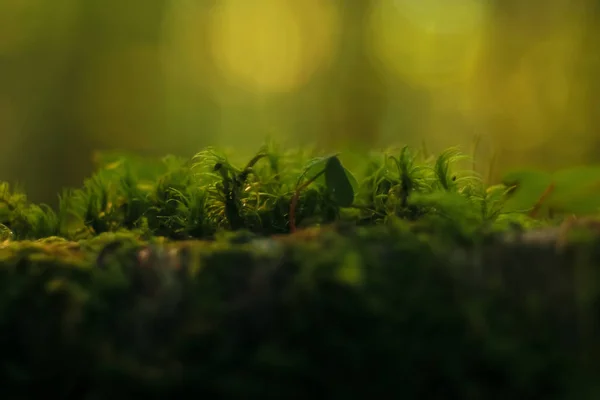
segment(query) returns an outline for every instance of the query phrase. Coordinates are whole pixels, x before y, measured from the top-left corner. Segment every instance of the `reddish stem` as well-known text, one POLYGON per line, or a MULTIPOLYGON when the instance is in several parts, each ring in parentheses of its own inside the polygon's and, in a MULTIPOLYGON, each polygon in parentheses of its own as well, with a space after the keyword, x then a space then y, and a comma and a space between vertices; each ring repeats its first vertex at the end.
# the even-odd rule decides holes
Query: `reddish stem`
POLYGON ((299 197, 299 190, 296 190, 291 200, 289 215, 289 225, 290 233, 292 233, 296 232, 296 228, 295 213, 297 204, 299 197))
POLYGON ((296 232, 296 228, 295 213, 301 190, 303 190, 306 188, 325 172, 325 170, 323 170, 317 174, 312 178, 296 188, 294 195, 291 200, 290 206, 289 217, 289 225, 290 233, 296 232))

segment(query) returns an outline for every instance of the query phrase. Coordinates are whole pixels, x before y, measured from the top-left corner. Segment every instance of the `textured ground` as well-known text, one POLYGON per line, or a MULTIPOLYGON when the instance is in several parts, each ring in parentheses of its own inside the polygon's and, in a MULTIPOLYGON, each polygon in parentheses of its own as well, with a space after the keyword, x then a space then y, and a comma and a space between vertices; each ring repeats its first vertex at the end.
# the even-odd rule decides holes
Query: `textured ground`
POLYGON ((593 235, 556 249, 556 231, 483 236, 469 241, 458 233, 440 240, 433 230, 401 224, 364 228, 333 227, 268 238, 242 233, 230 234, 212 242, 188 241, 169 243, 155 238, 147 242, 128 233, 107 234, 78 243, 55 238, 40 241, 4 242, 0 247, 0 314, 2 373, 8 379, 1 389, 8 398, 24 398, 41 389, 70 398, 192 397, 233 398, 421 398, 425 399, 536 398, 597 398, 600 366, 598 253, 593 235))

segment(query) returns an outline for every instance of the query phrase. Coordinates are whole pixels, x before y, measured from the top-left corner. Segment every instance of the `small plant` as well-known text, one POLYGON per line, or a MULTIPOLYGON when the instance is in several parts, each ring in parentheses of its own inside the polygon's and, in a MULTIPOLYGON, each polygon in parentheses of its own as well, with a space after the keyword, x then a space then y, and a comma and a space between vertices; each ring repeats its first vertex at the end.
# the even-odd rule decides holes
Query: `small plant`
POLYGON ((304 171, 300 176, 297 182, 294 194, 291 201, 289 215, 289 222, 290 232, 296 232, 296 210, 301 192, 306 189, 310 185, 324 178, 324 186, 336 204, 340 207, 350 207, 354 201, 355 189, 358 185, 356 180, 350 172, 342 166, 337 154, 332 156, 315 158, 309 162, 304 171), (305 176, 310 176, 310 178, 304 180, 305 176))
POLYGON ((219 225, 226 220, 229 229, 234 230, 242 229, 249 225, 261 226, 259 210, 268 197, 274 196, 280 187, 279 180, 279 170, 278 157, 269 151, 268 147, 264 147, 241 169, 236 167, 224 156, 211 149, 199 153, 193 158, 197 161, 192 168, 204 170, 199 174, 210 181, 207 186, 213 201, 209 206, 209 212, 216 220, 219 225), (256 170, 256 164, 263 159, 269 160, 270 176, 266 177, 264 171, 256 170))

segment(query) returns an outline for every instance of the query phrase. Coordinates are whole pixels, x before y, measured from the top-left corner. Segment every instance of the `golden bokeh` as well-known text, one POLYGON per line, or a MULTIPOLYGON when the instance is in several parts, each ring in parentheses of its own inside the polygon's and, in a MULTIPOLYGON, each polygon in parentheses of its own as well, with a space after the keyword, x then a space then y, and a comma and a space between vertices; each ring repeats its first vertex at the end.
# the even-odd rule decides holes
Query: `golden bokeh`
POLYGON ((158 153, 190 153, 206 145, 233 147, 239 152, 255 150, 267 135, 290 145, 331 146, 340 151, 394 145, 426 143, 432 152, 454 144, 468 151, 475 137, 480 135, 489 155, 498 151, 498 170, 524 164, 554 168, 575 163, 599 161, 600 129, 597 94, 600 89, 598 46, 600 19, 596 0, 557 0, 550 2, 487 0, 107 0, 0 0, 0 134, 2 138, 0 180, 18 180, 51 196, 65 184, 79 181, 91 172, 85 165, 94 148, 111 148, 158 153), (47 165, 56 181, 53 189, 35 182, 47 165))
POLYGON ((484 19, 484 9, 481 2, 470 0, 458 0, 454 1, 440 0, 417 1, 399 0, 379 1, 370 17, 369 30, 372 57, 384 67, 386 73, 395 75, 411 84, 432 89, 441 86, 462 82, 469 78, 478 55, 484 19))
POLYGON ((284 92, 291 91, 306 83, 313 73, 333 57, 334 35, 336 28, 336 9, 326 2, 318 0, 304 0, 300 2, 292 0, 221 0, 212 12, 209 33, 211 40, 210 47, 214 62, 225 79, 232 84, 254 92, 284 92))
MULTIPOLYGON (((580 46, 582 15, 576 12, 564 12, 559 20, 536 30, 536 36, 525 36, 518 32, 506 32, 506 43, 516 43, 523 48, 520 53, 512 52, 503 57, 496 57, 491 61, 481 62, 468 91, 472 105, 469 114, 487 122, 485 131, 494 138, 497 146, 514 151, 531 151, 551 142, 561 153, 573 155, 584 152, 584 141, 576 140, 571 135, 588 130, 584 93, 585 81, 589 78, 579 76, 578 67, 582 60, 582 50, 580 46)), ((488 55, 491 51, 493 43, 488 45, 488 55)))

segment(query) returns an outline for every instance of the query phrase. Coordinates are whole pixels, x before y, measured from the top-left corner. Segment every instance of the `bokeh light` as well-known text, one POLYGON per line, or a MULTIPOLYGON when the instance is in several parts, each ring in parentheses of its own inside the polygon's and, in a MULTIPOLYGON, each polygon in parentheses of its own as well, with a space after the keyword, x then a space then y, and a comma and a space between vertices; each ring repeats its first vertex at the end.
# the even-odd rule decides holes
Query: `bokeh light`
POLYGON ((469 77, 477 57, 485 15, 484 2, 475 0, 423 0, 419 1, 403 0, 378 1, 369 21, 369 28, 373 57, 381 61, 389 73, 398 74, 401 79, 408 80, 412 84, 431 88, 463 81, 469 77))
POLYGON ((253 152, 268 135, 291 145, 329 147, 332 151, 365 150, 393 145, 426 143, 433 152, 454 144, 469 152, 474 137, 481 136, 487 153, 479 155, 482 169, 497 152, 497 173, 520 164, 552 169, 576 163, 600 162, 600 116, 598 112, 600 5, 596 0, 557 0, 550 2, 491 0, 95 0, 1 0, 0 9, 0 180, 23 182, 34 200, 53 200, 62 186, 76 184, 92 171, 91 154, 96 148, 188 155, 206 145, 233 147, 236 152, 253 152))
MULTIPOLYGON (((486 44, 485 53, 479 62, 468 92, 471 106, 469 114, 485 121, 485 131, 494 138, 496 145, 515 154, 519 152, 523 155, 544 147, 571 159, 585 151, 584 147, 589 145, 589 117, 589 99, 585 98, 586 82, 590 77, 580 74, 582 62, 589 56, 581 47, 584 34, 582 28, 585 17, 581 8, 550 7, 549 11, 527 25, 522 21, 523 30, 515 29, 515 21, 503 18, 498 20, 495 29, 503 33, 502 41, 497 40, 486 44)), ((564 158, 545 156, 550 163, 564 158)), ((526 157, 520 157, 512 162, 527 162, 526 157)))
POLYGON ((333 55, 336 10, 327 2, 319 0, 304 0, 300 3, 293 0, 221 0, 212 12, 210 30, 212 55, 217 66, 227 80, 248 90, 260 92, 283 92, 290 91, 305 83, 316 70, 324 65, 333 55))

